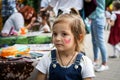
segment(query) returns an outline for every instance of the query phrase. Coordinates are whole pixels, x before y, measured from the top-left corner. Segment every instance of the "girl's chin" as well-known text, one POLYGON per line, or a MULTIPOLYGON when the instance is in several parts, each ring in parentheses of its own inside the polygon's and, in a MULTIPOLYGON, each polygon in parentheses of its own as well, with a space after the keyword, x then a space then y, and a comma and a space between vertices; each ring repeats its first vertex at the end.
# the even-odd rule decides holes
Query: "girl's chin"
POLYGON ((57 48, 58 51, 64 51, 64 49, 62 48, 57 48))

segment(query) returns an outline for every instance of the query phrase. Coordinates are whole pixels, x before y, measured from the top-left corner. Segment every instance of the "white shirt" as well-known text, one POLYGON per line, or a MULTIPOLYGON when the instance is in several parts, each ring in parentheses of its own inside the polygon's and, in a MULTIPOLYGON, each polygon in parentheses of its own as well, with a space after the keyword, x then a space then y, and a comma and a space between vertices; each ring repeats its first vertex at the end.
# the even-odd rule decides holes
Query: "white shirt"
MULTIPOLYGON (((93 68, 92 61, 86 56, 82 56, 82 58, 80 64, 82 68, 82 69, 81 73, 83 78, 91 77, 95 77, 95 76, 93 68)), ((38 69, 40 71, 44 74, 48 74, 49 76, 49 69, 51 62, 51 54, 50 53, 47 55, 43 56, 43 57, 39 62, 36 67, 36 69, 38 69)))
POLYGON ((120 11, 113 11, 110 19, 114 21, 117 19, 117 18, 116 14, 120 14, 120 11))
POLYGON ((17 12, 13 14, 7 19, 8 20, 4 23, 6 24, 4 25, 2 30, 1 33, 7 33, 7 35, 10 31, 12 27, 13 27, 15 31, 20 31, 18 30, 22 27, 24 27, 24 19, 22 14, 17 12))
POLYGON ((51 0, 41 0, 41 7, 48 7, 49 3, 51 0))
POLYGON ((111 17, 111 13, 109 11, 105 11, 106 18, 110 18, 111 17))
POLYGON ((46 23, 43 27, 42 24, 39 29, 40 32, 45 32, 44 29, 45 29, 49 32, 50 32, 50 28, 46 23))
POLYGON ((57 10, 60 9, 64 12, 69 11, 71 7, 72 8, 76 8, 77 10, 81 10, 83 7, 83 0, 51 0, 50 5, 50 6, 55 7, 56 7, 57 10), (56 4, 57 4, 57 5, 56 6, 56 4))

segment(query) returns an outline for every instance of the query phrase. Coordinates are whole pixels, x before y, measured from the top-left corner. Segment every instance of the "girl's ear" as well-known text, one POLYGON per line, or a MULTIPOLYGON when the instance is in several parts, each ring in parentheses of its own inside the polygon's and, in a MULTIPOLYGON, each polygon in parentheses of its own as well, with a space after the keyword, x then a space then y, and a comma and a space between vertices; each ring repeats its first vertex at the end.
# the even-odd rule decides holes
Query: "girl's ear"
POLYGON ((83 39, 83 35, 81 33, 79 36, 80 41, 79 39, 80 43, 83 39))

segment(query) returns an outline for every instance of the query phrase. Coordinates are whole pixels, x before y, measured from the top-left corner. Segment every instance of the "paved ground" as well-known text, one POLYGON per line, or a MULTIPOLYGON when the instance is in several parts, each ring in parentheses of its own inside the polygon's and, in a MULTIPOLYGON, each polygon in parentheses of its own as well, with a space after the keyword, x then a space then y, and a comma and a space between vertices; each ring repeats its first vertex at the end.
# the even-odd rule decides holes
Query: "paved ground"
MULTIPOLYGON (((95 72, 96 78, 95 76, 94 80, 120 80, 120 58, 116 58, 118 59, 108 59, 109 70, 101 72, 95 72)), ((88 57, 90 57, 93 61, 93 53, 92 49, 91 36, 89 33, 86 37, 86 41, 85 44, 86 42, 85 46, 85 50, 88 57)), ((107 40, 109 35, 109 31, 105 31, 105 38, 107 47, 107 51, 108 55, 112 55, 110 54, 113 53, 112 47, 107 43, 107 40)), ((101 58, 99 58, 99 62, 101 62, 101 58)), ((100 55, 101 57, 101 54, 100 55)))

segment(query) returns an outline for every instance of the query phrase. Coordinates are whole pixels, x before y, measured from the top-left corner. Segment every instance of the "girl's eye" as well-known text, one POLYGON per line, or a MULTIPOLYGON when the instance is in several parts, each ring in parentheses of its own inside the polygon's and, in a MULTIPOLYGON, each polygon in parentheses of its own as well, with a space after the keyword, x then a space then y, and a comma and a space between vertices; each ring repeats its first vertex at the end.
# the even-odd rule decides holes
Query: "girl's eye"
MULTIPOLYGON (((68 35, 67 33, 61 33, 60 35, 64 37, 68 35)), ((58 36, 58 33, 53 33, 52 36, 54 37, 58 36)))
POLYGON ((62 33, 62 36, 66 36, 68 34, 66 33, 62 33))
POLYGON ((53 36, 57 36, 57 33, 53 33, 53 36))

